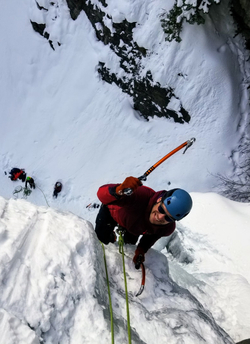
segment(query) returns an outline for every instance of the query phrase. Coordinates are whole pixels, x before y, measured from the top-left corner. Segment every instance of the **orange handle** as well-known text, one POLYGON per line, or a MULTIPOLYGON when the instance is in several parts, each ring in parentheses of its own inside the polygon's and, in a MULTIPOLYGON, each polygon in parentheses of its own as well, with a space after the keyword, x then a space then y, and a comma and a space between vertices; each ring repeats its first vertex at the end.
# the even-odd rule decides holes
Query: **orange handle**
POLYGON ((156 163, 145 172, 144 175, 148 176, 151 172, 163 162, 166 160, 178 151, 183 148, 188 144, 188 141, 185 142, 173 150, 162 158, 156 163))
MULTIPOLYGON (((191 138, 191 139, 183 143, 179 146, 170 152, 162 158, 146 171, 143 175, 138 178, 139 180, 146 181, 148 175, 157 167, 163 162, 166 160, 178 151, 185 147, 186 145, 186 148, 183 153, 184 154, 189 147, 194 143, 196 139, 195 138, 191 138)), ((123 190, 123 193, 128 196, 132 194, 133 193, 131 189, 127 188, 128 189, 123 190)))

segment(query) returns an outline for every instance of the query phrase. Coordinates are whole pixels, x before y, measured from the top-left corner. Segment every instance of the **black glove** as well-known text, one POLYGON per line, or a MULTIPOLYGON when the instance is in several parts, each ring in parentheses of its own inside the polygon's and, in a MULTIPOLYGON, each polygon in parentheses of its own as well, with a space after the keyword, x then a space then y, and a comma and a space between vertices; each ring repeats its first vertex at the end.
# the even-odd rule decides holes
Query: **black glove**
POLYGON ((135 250, 135 254, 133 258, 133 262, 134 262, 136 270, 137 269, 139 269, 142 262, 143 263, 145 260, 145 254, 144 250, 140 247, 137 247, 136 252, 135 250))
POLYGON ((117 238, 117 237, 114 231, 112 231, 112 233, 110 235, 110 242, 112 243, 116 242, 117 238))

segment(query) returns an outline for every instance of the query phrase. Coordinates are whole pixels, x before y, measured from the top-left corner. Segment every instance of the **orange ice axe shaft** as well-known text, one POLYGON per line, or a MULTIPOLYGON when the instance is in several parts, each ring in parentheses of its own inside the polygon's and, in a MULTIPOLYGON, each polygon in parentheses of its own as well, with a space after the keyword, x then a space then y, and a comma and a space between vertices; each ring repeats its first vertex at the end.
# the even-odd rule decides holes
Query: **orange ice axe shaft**
MULTIPOLYGON (((184 154, 188 148, 192 146, 192 145, 196 140, 195 138, 191 138, 191 139, 183 143, 170 152, 162 158, 146 171, 143 175, 138 178, 139 180, 146 181, 148 175, 156 168, 162 163, 174 154, 183 148, 186 147, 183 153, 184 154)), ((128 189, 123 190, 123 193, 128 196, 132 194, 132 190, 130 188, 126 188, 128 189)))

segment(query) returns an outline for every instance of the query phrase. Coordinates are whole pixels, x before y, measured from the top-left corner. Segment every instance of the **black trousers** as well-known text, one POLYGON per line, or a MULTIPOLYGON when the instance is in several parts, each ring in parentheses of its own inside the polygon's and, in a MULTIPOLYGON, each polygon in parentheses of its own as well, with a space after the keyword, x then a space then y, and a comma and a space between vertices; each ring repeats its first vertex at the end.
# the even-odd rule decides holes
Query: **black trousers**
MULTIPOLYGON (((115 227, 119 225, 116 222, 112 217, 107 206, 102 204, 96 219, 96 224, 95 231, 99 240, 105 244, 112 243, 116 242, 115 241, 115 237, 113 232, 115 227)), ((135 244, 137 241, 139 236, 136 236, 132 234, 125 229, 123 228, 125 232, 123 237, 124 239, 124 243, 135 244)))

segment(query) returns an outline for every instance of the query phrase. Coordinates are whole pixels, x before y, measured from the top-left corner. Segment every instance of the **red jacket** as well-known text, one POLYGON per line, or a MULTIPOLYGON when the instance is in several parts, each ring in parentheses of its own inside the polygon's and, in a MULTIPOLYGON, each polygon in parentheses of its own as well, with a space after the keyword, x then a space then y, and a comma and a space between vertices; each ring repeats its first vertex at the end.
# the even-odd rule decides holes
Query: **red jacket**
POLYGON ((107 184, 99 188, 97 195, 100 201, 104 204, 108 206, 110 213, 113 218, 120 226, 124 227, 127 231, 136 236, 143 235, 138 245, 146 252, 160 237, 171 235, 175 229, 175 222, 164 225, 154 225, 149 222, 149 217, 153 206, 165 191, 164 190, 157 192, 145 186, 139 186, 131 196, 116 196, 115 189, 120 184, 107 184))
POLYGON ((17 180, 19 177, 19 176, 23 174, 25 172, 22 170, 20 170, 20 172, 15 173, 13 177, 13 180, 17 180))

